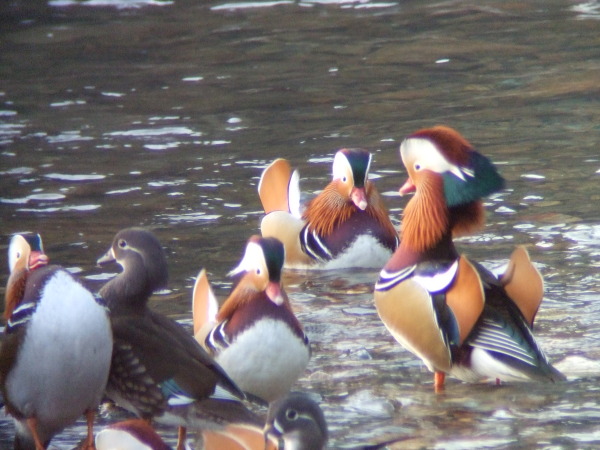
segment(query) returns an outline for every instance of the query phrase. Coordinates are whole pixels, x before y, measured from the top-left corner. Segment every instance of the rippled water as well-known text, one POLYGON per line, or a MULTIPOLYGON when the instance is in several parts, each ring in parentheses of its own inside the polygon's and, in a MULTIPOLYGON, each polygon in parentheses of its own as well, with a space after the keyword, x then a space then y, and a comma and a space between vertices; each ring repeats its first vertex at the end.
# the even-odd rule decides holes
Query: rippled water
MULTIPOLYGON (((332 447, 351 446, 399 437, 403 446, 436 448, 587 447, 600 445, 598 392, 600 317, 600 222, 599 218, 600 136, 600 3, 575 1, 490 2, 344 1, 211 2, 140 0, 56 0, 49 2, 13 2, 0 8, 0 201, 2 242, 0 256, 4 261, 9 235, 20 230, 40 230, 52 261, 63 264, 97 288, 111 275, 93 266, 119 228, 140 224, 152 228, 167 248, 171 273, 169 290, 154 298, 152 306, 189 326, 191 287, 199 268, 206 267, 221 299, 230 285, 225 274, 237 263, 248 235, 257 232, 262 210, 255 190, 262 167, 278 156, 288 157, 301 171, 303 189, 308 199, 328 182, 333 151, 344 146, 368 148, 374 152, 373 173, 397 224, 405 201, 394 194, 406 177, 396 152, 402 137, 419 128, 443 122, 460 130, 475 146, 497 163, 509 187, 487 200, 488 224, 483 232, 460 241, 461 250, 492 268, 504 264, 515 244, 526 244, 546 279, 546 295, 535 330, 547 354, 570 379, 562 385, 468 385, 450 380, 444 394, 433 394, 431 373, 393 341, 374 311, 370 292, 378 272, 287 273, 286 288, 313 344, 313 359, 297 388, 319 394, 330 426, 332 447)), ((52 442, 56 448, 71 448, 85 432, 82 425, 67 430, 52 442)), ((0 448, 8 445, 12 431, 11 419, 0 417, 0 448)), ((173 430, 162 430, 172 443, 173 430)))

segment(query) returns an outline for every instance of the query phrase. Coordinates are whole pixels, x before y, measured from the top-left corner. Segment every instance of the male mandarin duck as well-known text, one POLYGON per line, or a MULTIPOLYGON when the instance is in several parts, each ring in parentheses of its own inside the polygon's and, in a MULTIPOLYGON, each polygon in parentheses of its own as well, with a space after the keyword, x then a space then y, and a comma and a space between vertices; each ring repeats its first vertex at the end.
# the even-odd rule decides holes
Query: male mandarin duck
POLYGON ((333 163, 333 179, 320 194, 307 204, 304 212, 300 215, 298 171, 291 172, 289 161, 282 159, 277 159, 263 171, 258 188, 260 198, 266 215, 261 222, 261 234, 266 237, 276 237, 283 242, 286 252, 285 266, 292 268, 309 268, 326 269, 356 267, 374 268, 381 267, 398 245, 398 234, 389 218, 387 210, 380 195, 368 177, 372 156, 368 151, 361 149, 341 149, 335 155, 333 163))
POLYGON ((194 333, 197 339, 215 358, 233 380, 244 392, 269 403, 288 393, 293 384, 306 369, 310 355, 309 341, 292 310, 289 300, 281 285, 281 275, 285 254, 283 244, 277 239, 254 236, 249 239, 241 262, 229 275, 240 275, 230 295, 220 309, 209 285, 204 268, 199 274, 194 288, 193 299, 194 333))
POLYGON ((231 424, 222 430, 209 430, 202 433, 204 450, 238 449, 243 450, 320 450, 324 448, 327 442, 328 434, 327 424, 323 413, 319 405, 306 394, 294 392, 270 404, 266 424, 264 428, 242 424, 231 424))
POLYGON ((44 252, 39 234, 19 234, 12 237, 9 247, 9 264, 11 272, 6 291, 4 316, 7 321, 0 354, 0 384, 7 411, 15 420, 16 432, 14 448, 42 450, 48 446, 52 437, 74 422, 83 414, 87 416, 88 432, 83 448, 93 448, 93 425, 96 409, 101 399, 107 382, 112 352, 112 336, 107 308, 65 269, 55 265, 48 265, 48 259, 44 252))
POLYGON ((165 254, 159 242, 153 234, 143 228, 127 228, 117 233, 108 252, 98 260, 99 265, 116 261, 124 270, 101 288, 100 294, 108 304, 114 336, 114 346, 112 362, 106 393, 115 403, 142 418, 180 427, 180 440, 177 448, 183 448, 186 427, 197 429, 222 426, 231 421, 259 422, 258 418, 241 403, 244 395, 218 364, 208 355, 188 332, 176 322, 148 308, 147 303, 150 295, 156 290, 166 286, 168 274, 165 254))
POLYGON ((381 272, 374 292, 375 302, 380 318, 397 341, 420 358, 434 374, 435 389, 443 388, 445 373, 470 382, 486 379, 501 381, 522 380, 558 381, 564 378, 549 362, 532 335, 533 320, 543 297, 543 280, 531 262, 525 247, 518 247, 512 255, 507 272, 498 279, 483 267, 457 252, 451 238, 474 231, 484 225, 484 212, 481 198, 499 190, 504 186, 504 181, 488 158, 479 153, 455 130, 442 126, 416 131, 402 142, 400 149, 401 158, 410 177, 400 189, 401 194, 416 192, 405 208, 401 228, 401 244, 381 272))

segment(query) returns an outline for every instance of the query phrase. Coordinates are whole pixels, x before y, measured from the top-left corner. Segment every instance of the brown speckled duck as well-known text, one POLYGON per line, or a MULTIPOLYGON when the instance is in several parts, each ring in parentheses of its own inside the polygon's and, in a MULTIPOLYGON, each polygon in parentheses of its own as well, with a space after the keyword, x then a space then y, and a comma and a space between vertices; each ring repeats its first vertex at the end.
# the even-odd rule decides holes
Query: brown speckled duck
POLYGON ((110 248, 105 255, 98 260, 99 265, 116 261, 124 270, 102 287, 100 294, 106 301, 109 308, 114 338, 114 346, 111 369, 106 392, 107 396, 120 406, 147 420, 153 419, 161 423, 180 427, 179 449, 184 447, 185 428, 201 429, 221 427, 232 421, 256 423, 260 420, 240 402, 245 396, 219 365, 214 361, 185 329, 174 321, 150 309, 147 305, 149 297, 155 290, 165 287, 167 282, 167 266, 166 257, 160 243, 153 234, 143 228, 127 228, 117 233, 110 248))

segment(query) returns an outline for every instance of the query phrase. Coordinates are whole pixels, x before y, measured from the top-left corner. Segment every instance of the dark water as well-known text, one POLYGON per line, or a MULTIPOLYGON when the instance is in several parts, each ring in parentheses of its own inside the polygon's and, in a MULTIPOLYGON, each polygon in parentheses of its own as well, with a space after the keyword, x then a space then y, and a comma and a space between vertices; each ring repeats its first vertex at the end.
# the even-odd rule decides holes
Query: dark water
MULTIPOLYGON (((406 447, 449 448, 580 448, 600 445, 599 359, 600 313, 600 189, 600 1, 440 1, 322 1, 262 3, 114 1, 100 0, 76 5, 66 1, 9 3, 0 8, 0 257, 4 266, 8 236, 23 229, 42 232, 48 254, 97 288, 111 275, 93 266, 118 229, 138 224, 152 228, 167 248, 171 273, 169 291, 154 298, 151 306, 189 325, 191 288, 199 268, 207 267, 218 296, 224 298, 230 283, 225 274, 236 264, 248 236, 257 232, 262 210, 255 190, 262 167, 276 157, 285 156, 301 169, 303 191, 310 197, 328 182, 334 150, 345 146, 365 147, 374 152, 373 173, 397 224, 405 201, 394 194, 406 177, 396 152, 402 138, 416 129, 441 123, 453 126, 498 164, 509 188, 487 200, 488 224, 483 232, 460 241, 462 251, 492 267, 504 264, 515 244, 526 244, 546 279, 546 298, 538 315, 536 333, 549 358, 570 378, 564 385, 468 385, 450 380, 443 395, 433 394, 431 373, 393 341, 375 314, 370 293, 378 271, 286 275, 287 291, 313 343, 313 359, 296 388, 320 394, 331 432, 331 448, 402 437, 406 447)), ((80 423, 53 440, 55 448, 70 448, 85 432, 80 423)), ((13 423, 0 412, 0 448, 8 447, 13 423)), ((173 430, 162 430, 172 440, 173 430)))

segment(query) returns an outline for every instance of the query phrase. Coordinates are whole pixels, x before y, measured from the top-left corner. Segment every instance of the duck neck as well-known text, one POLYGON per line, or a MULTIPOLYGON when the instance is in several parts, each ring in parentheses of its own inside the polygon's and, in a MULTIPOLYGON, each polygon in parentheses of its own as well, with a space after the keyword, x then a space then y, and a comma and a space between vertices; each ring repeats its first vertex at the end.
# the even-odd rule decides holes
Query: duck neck
POLYGON ((432 175, 424 176, 415 195, 408 203, 405 209, 401 226, 402 239, 399 247, 390 261, 391 268, 396 270, 405 267, 427 260, 442 260, 455 258, 458 254, 452 240, 452 223, 451 212, 446 205, 444 198, 443 181, 440 177, 432 175))
POLYGON ((426 177, 425 173, 414 197, 410 200, 405 208, 401 226, 402 240, 401 246, 414 253, 423 253, 437 247, 439 243, 446 241, 451 234, 450 212, 445 202, 442 178, 433 174, 426 177))
POLYGON ((146 307, 148 300, 154 289, 148 279, 147 274, 142 264, 136 263, 136 261, 128 261, 123 265, 124 269, 122 273, 118 275, 104 285, 100 291, 100 295, 104 298, 111 312, 117 312, 142 310, 146 307))
POLYGON ((319 195, 309 202, 303 216, 303 220, 309 224, 310 230, 323 237, 328 237, 339 224, 345 222, 357 209, 352 202, 342 197, 337 190, 336 180, 327 185, 319 195))
POLYGON ((368 205, 366 209, 362 211, 349 199, 344 197, 338 192, 337 181, 333 181, 316 197, 308 204, 303 216, 303 220, 308 223, 311 231, 315 231, 320 237, 327 237, 337 228, 348 220, 354 214, 366 214, 374 219, 393 236, 397 233, 389 219, 388 212, 380 196, 373 183, 367 181, 366 186, 366 190, 368 205))

